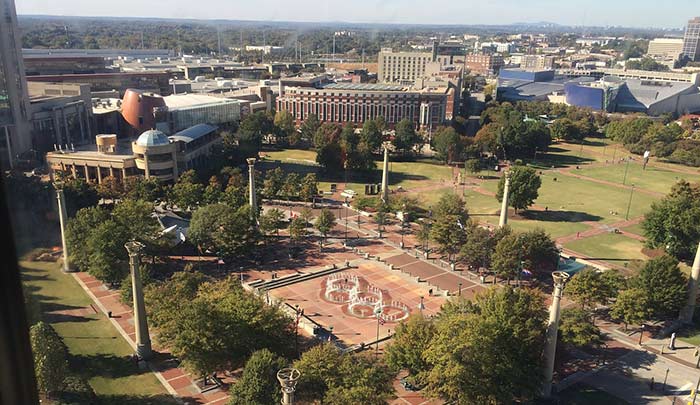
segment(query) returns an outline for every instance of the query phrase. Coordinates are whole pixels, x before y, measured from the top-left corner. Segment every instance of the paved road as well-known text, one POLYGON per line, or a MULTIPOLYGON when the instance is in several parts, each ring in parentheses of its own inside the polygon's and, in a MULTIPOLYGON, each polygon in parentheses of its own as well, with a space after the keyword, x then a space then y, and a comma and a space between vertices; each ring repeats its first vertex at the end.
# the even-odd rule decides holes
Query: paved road
POLYGON ((700 372, 677 364, 662 358, 656 354, 640 350, 635 350, 617 360, 609 367, 583 380, 587 384, 603 390, 627 401, 631 404, 671 404, 675 396, 677 404, 683 404, 692 403, 691 391, 695 386, 700 376, 700 372), (665 391, 661 392, 667 369, 668 375, 665 391), (654 391, 650 390, 650 381, 653 376, 655 383, 654 391))

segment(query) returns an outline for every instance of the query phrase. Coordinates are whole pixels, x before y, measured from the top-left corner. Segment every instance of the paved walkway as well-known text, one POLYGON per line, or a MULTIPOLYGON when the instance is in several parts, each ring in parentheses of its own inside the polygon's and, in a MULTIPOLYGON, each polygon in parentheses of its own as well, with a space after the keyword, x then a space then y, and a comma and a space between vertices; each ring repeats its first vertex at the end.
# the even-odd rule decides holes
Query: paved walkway
MULTIPOLYGON (((176 361, 169 352, 162 348, 153 346, 157 354, 154 360, 148 362, 149 367, 170 394, 179 398, 185 404, 205 404, 220 405, 225 404, 228 399, 227 393, 218 388, 202 394, 194 384, 194 378, 182 368, 176 366, 176 361)), ((107 288, 103 283, 87 273, 81 272, 73 273, 74 277, 92 299, 101 312, 106 316, 108 312, 112 312, 111 322, 132 348, 136 349, 135 332, 132 309, 120 302, 120 291, 107 288)))

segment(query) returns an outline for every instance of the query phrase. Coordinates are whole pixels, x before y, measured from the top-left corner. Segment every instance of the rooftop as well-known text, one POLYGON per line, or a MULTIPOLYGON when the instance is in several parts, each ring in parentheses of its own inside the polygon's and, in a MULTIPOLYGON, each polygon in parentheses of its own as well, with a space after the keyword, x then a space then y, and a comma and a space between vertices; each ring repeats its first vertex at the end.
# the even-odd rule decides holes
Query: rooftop
POLYGON ((323 85, 322 88, 324 89, 347 90, 355 90, 378 91, 401 91, 406 90, 406 86, 387 84, 356 83, 330 83, 332 84, 323 85))
POLYGON ((181 141, 187 143, 191 142, 217 130, 219 128, 213 125, 205 124, 198 124, 193 126, 182 131, 176 133, 169 137, 170 140, 175 141, 181 141))
POLYGON ((202 105, 209 104, 221 104, 238 103, 237 100, 228 99, 200 94, 177 94, 164 97, 164 100, 168 109, 179 109, 202 105))

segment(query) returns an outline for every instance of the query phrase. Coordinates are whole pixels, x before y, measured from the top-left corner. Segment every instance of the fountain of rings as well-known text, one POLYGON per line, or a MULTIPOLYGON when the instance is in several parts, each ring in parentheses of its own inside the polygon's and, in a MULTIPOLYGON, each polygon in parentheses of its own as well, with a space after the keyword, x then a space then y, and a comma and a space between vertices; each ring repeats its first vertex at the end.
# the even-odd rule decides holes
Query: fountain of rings
POLYGON ((347 304, 347 310, 352 315, 359 318, 366 319, 375 317, 380 313, 382 318, 388 322, 397 322, 407 318, 411 310, 404 304, 395 300, 387 301, 382 290, 370 284, 360 282, 360 278, 353 274, 343 272, 329 275, 326 280, 325 299, 336 304, 347 304))

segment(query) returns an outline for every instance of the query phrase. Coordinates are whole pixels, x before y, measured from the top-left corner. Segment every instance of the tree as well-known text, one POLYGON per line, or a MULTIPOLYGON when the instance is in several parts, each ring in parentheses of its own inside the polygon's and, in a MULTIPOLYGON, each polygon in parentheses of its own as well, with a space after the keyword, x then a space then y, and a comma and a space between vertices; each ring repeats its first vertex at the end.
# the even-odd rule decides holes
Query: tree
POLYGON ((319 401, 325 404, 339 405, 350 404, 360 404, 377 405, 384 404, 393 390, 391 386, 393 375, 385 365, 374 357, 361 354, 345 354, 331 344, 321 344, 310 349, 302 354, 301 358, 292 365, 299 370, 301 374, 297 389, 299 399, 310 402, 319 401))
POLYGON ((316 162, 323 167, 324 171, 330 173, 338 173, 343 170, 343 166, 342 149, 340 144, 336 141, 325 144, 317 149, 316 162))
MULTIPOLYGON (((322 234, 324 240, 326 239, 327 235, 332 229, 335 224, 336 219, 333 213, 329 209, 325 208, 321 210, 321 211, 314 225, 318 231, 322 234)), ((322 248, 322 242, 321 245, 322 248)))
POLYGON ((204 186, 197 182, 195 170, 189 170, 181 175, 172 188, 171 193, 171 201, 177 205, 180 209, 187 210, 196 208, 199 204, 203 202, 204 186))
POLYGON ((559 335, 561 342, 577 347, 598 346, 602 344, 604 340, 600 330, 592 321, 589 313, 582 309, 571 308, 573 309, 563 309, 561 316, 561 322, 559 326, 559 335))
POLYGON ((61 338, 51 326, 43 322, 39 322, 30 328, 30 340, 34 361, 34 367, 37 380, 38 389, 47 396, 61 388, 65 379, 68 368, 68 354, 67 349, 61 338))
POLYGON ((465 163, 465 168, 469 173, 474 174, 481 172, 482 168, 481 160, 477 159, 468 159, 465 163))
POLYGON ((336 123, 323 123, 318 129, 314 135, 313 139, 313 143, 316 150, 319 151, 330 145, 334 145, 339 148, 340 135, 342 131, 342 127, 336 123))
POLYGON ((124 194, 124 189, 122 183, 112 176, 108 176, 103 178, 101 183, 96 186, 96 190, 100 198, 106 199, 113 200, 121 198, 124 194))
POLYGON ((66 228, 66 240, 70 256, 68 261, 80 271, 88 271, 91 251, 88 249, 87 242, 90 238, 91 233, 101 224, 109 220, 110 214, 106 209, 96 206, 80 209, 73 218, 69 219, 66 228))
POLYGON ((236 137, 238 141, 239 151, 243 157, 256 157, 262 146, 263 138, 270 134, 275 132, 274 120, 268 112, 264 111, 261 111, 247 115, 241 122, 236 137))
POLYGON ((306 228, 308 223, 303 219, 299 217, 295 217, 291 222, 289 228, 290 239, 295 242, 301 241, 307 236, 307 232, 306 228))
POLYGON ((524 267, 535 273, 548 273, 557 269, 559 257, 559 251, 556 244, 544 230, 537 228, 527 232, 522 233, 518 236, 522 254, 522 259, 524 267))
POLYGON ((393 146, 404 154, 415 149, 416 146, 422 142, 422 138, 415 130, 414 123, 409 119, 404 119, 395 125, 395 135, 392 141, 393 146))
POLYGON ((208 184, 205 188, 203 192, 203 202, 206 204, 213 204, 221 202, 223 198, 223 193, 222 186, 219 180, 216 176, 211 176, 208 184))
POLYGON ((469 218, 468 212, 464 200, 456 194, 449 193, 441 196, 440 200, 436 203, 433 213, 434 218, 438 219, 444 216, 455 216, 463 226, 466 226, 469 218))
POLYGON ((63 181, 62 186, 66 203, 66 207, 67 215, 70 217, 74 216, 79 209, 95 206, 99 201, 99 196, 93 185, 81 178, 69 178, 63 181))
POLYGON ((313 114, 309 114, 304 122, 301 124, 300 129, 301 138, 305 141, 312 142, 316 133, 321 125, 320 121, 318 119, 317 115, 313 114))
POLYGON ((526 402, 537 394, 543 380, 542 350, 544 346, 544 335, 547 316, 543 296, 533 290, 501 288, 489 290, 477 296, 474 301, 460 300, 450 301, 444 306, 436 324, 436 335, 424 356, 431 367, 427 380, 426 390, 431 396, 439 397, 445 401, 466 404, 526 402))
POLYGON ((293 138, 296 132, 296 129, 293 116, 287 110, 282 110, 275 113, 274 121, 275 131, 277 135, 285 140, 293 140, 292 144, 297 143, 293 138))
POLYGON ((112 286, 118 286, 128 273, 128 266, 127 262, 128 256, 124 245, 131 239, 131 236, 126 228, 114 220, 108 220, 97 226, 91 233, 87 243, 87 248, 89 253, 88 268, 88 272, 98 279, 112 286))
POLYGON ((154 177, 148 179, 138 176, 131 176, 124 179, 123 180, 124 197, 135 200, 140 200, 154 202, 164 197, 164 190, 158 179, 154 177))
POLYGON ((427 350, 435 337, 436 329, 434 323, 420 314, 413 314, 408 319, 397 326, 391 344, 387 347, 385 358, 388 365, 396 372, 404 369, 408 370, 411 382, 417 386, 424 386, 430 367, 423 355, 427 350))
POLYGON ((265 211, 259 218, 259 225, 260 231, 264 234, 268 234, 274 231, 279 236, 279 231, 283 226, 284 214, 279 209, 273 208, 265 211))
POLYGON ((188 232, 189 239, 203 251, 208 250, 228 258, 238 257, 247 254, 258 241, 258 234, 251 220, 250 207, 246 206, 234 209, 224 204, 213 204, 199 208, 193 213, 188 232))
POLYGON ((259 405, 278 404, 281 400, 281 393, 278 387, 279 384, 276 377, 277 372, 286 366, 286 361, 273 353, 267 349, 262 349, 253 353, 245 364, 241 377, 231 388, 229 392, 231 398, 228 403, 230 405, 259 405))
POLYGON ((289 173, 286 177, 283 185, 281 191, 282 195, 283 195, 289 200, 298 196, 301 185, 301 180, 300 176, 296 173, 289 173))
POLYGON ((267 198, 273 199, 278 197, 284 185, 284 171, 278 167, 274 169, 266 172, 265 178, 263 183, 264 193, 267 198))
POLYGON ((638 324, 648 319, 652 316, 652 311, 646 291, 636 288, 632 288, 627 290, 620 292, 616 300, 611 309, 612 316, 623 321, 626 329, 629 324, 638 324))
POLYGON ((550 131, 552 136, 557 139, 568 140, 575 140, 582 141, 584 137, 585 133, 581 131, 579 126, 577 126, 575 122, 568 118, 564 117, 555 120, 550 126, 550 131))
POLYGON ((381 146, 384 139, 381 125, 378 121, 370 119, 364 122, 361 134, 361 138, 362 142, 366 144, 370 151, 374 152, 378 150, 381 146))
POLYGON ((614 270, 608 270, 604 272, 600 272, 593 268, 587 267, 574 275, 566 285, 565 292, 568 295, 580 305, 583 310, 595 309, 595 305, 604 305, 617 296, 618 290, 621 286, 620 274, 614 270))
POLYGON ((299 190, 299 197, 304 201, 314 201, 319 194, 317 176, 313 173, 309 173, 303 178, 301 182, 301 186, 299 190))
MULTIPOLYGON (((541 178, 533 168, 522 166, 515 166, 508 170, 511 177, 509 193, 509 206, 513 207, 516 211, 526 209, 533 204, 539 195, 538 191, 541 185, 541 178)), ((502 176, 498 184, 496 197, 499 202, 502 202, 505 183, 505 176, 502 176)))
POLYGON ((652 203, 650 212, 646 214, 642 224, 647 246, 653 248, 664 248, 667 253, 679 260, 688 261, 694 257, 700 238, 700 229, 697 225, 700 221, 700 189, 692 186, 685 180, 681 180, 675 185, 667 196, 660 201, 652 203))
POLYGON ((465 227, 469 225, 462 223, 459 215, 440 215, 435 219, 431 228, 430 235, 431 239, 437 243, 440 252, 447 255, 448 260, 452 261, 454 255, 458 253, 466 238, 465 227))
POLYGON ((632 281, 632 286, 644 292, 647 296, 649 308, 652 314, 657 317, 670 316, 676 315, 686 301, 688 284, 687 279, 680 269, 676 260, 669 256, 665 255, 646 262, 637 275, 632 281))
POLYGON ((463 144, 462 139, 452 127, 441 127, 433 134, 433 144, 438 158, 446 164, 459 159, 463 151, 463 144))
POLYGON ((492 236, 489 230, 483 228, 475 225, 467 227, 466 238, 460 249, 459 258, 470 267, 477 269, 481 267, 488 268, 491 264, 491 253, 494 249, 497 242, 492 236))
POLYGON ((492 263, 490 268, 500 277, 509 280, 519 278, 522 264, 521 263, 523 258, 521 241, 519 239, 518 235, 512 234, 500 240, 497 244, 491 258, 492 263))

